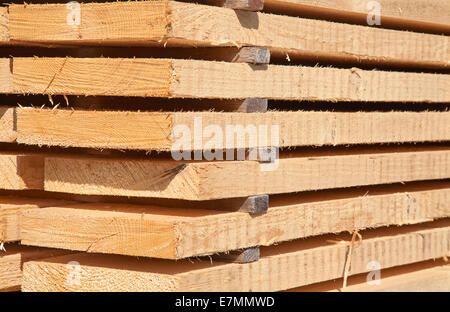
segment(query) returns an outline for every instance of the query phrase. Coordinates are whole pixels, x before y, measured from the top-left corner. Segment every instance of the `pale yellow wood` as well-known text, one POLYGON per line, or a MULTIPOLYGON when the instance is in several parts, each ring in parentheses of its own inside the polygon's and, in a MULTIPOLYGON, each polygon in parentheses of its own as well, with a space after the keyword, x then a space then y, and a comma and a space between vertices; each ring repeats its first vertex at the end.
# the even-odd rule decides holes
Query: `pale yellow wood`
POLYGON ((450 76, 446 75, 377 71, 365 71, 357 69, 342 69, 313 67, 279 66, 275 65, 252 67, 245 64, 240 64, 213 62, 173 60, 174 74, 178 78, 171 83, 171 95, 179 97, 189 97, 242 98, 255 97, 275 99, 296 100, 357 101, 389 101, 434 102, 447 101, 450 97, 450 76))
POLYGON ((344 198, 332 198, 333 194, 303 195, 271 200, 271 206, 266 214, 255 216, 240 212, 221 212, 213 210, 178 208, 167 208, 111 204, 56 205, 48 208, 21 209, 23 215, 21 231, 22 244, 91 252, 174 259, 210 254, 261 245, 271 245, 279 242, 321 234, 340 232, 348 230, 371 228, 389 225, 400 225, 424 222, 450 216, 450 188, 441 188, 428 190, 413 190, 396 193, 380 194, 360 193, 356 195, 350 193, 344 198))
POLYGON ((6 196, 2 196, 0 199, 0 242, 11 242, 20 240, 21 222, 21 215, 23 210, 28 209, 46 207, 54 205, 56 206, 67 205, 67 202, 50 199, 20 197, 6 196))
MULTIPOLYGON (((388 27, 394 26, 411 29, 432 31, 438 33, 450 33, 450 25, 448 13, 450 10, 450 3, 446 0, 376 0, 380 4, 381 12, 381 27, 388 27)), ((357 21, 366 22, 371 0, 269 0, 265 0, 265 10, 286 13, 304 15, 302 14, 312 13, 325 19, 334 19, 339 18, 340 21, 346 21, 350 22, 357 21)))
POLYGON ((434 259, 388 268, 382 268, 378 272, 375 265, 372 266, 373 270, 372 274, 365 273, 349 276, 347 280, 347 287, 343 289, 343 278, 335 279, 327 281, 299 287, 287 290, 289 292, 350 292, 354 291, 359 292, 381 292, 385 291, 396 292, 400 291, 405 292, 443 291, 449 288, 450 284, 446 285, 445 281, 447 277, 445 271, 448 270, 449 263, 443 258, 434 259))
POLYGON ((353 25, 332 23, 325 21, 251 12, 236 12, 232 10, 218 7, 168 1, 150 1, 146 2, 89 3, 80 5, 81 18, 78 25, 69 25, 66 18, 70 13, 65 4, 10 5, 10 36, 12 41, 83 44, 159 45, 206 46, 246 46, 251 45, 269 47, 273 53, 282 54, 289 53, 291 58, 302 57, 311 57, 336 58, 341 60, 416 64, 418 66, 428 66, 447 67, 449 58, 448 37, 353 25))
POLYGON ((224 99, 257 97, 262 98, 292 100, 357 101, 422 102, 448 102, 450 98, 450 76, 441 74, 393 72, 311 67, 270 65, 250 66, 246 64, 192 60, 100 58, 26 58, 13 58, 13 85, 15 93, 69 94, 82 95, 107 95, 197 98, 219 98, 224 99))
POLYGON ((443 148, 422 150, 409 149, 380 153, 362 150, 347 154, 319 153, 297 154, 281 158, 269 167, 256 161, 212 161, 198 162, 138 159, 134 160, 62 157, 47 157, 45 161, 45 190, 51 191, 93 195, 110 195, 171 198, 194 200, 201 200, 248 196, 252 195, 285 193, 312 190, 424 180, 445 179, 450 178, 450 149, 443 148))
POLYGON ((44 165, 44 159, 42 156, 34 155, 19 155, 4 153, 0 154, 0 189, 16 190, 31 189, 43 189, 44 165))
POLYGON ((123 95, 167 97, 171 78, 170 60, 146 59, 98 58, 66 58, 13 58, 13 81, 15 93, 35 93, 52 94, 57 93, 87 95, 123 95))
POLYGON ((8 9, 5 7, 0 7, 0 45, 3 45, 8 43, 9 39, 8 18, 8 9))
POLYGON ((417 272, 409 273, 391 277, 381 278, 381 283, 378 285, 375 284, 371 285, 364 283, 353 285, 339 291, 352 292, 450 292, 450 265, 446 265, 417 272))
MULTIPOLYGON (((269 130, 274 125, 279 128, 280 147, 315 145, 369 144, 374 143, 443 141, 450 140, 450 112, 355 112, 351 113, 325 112, 281 112, 271 111, 263 113, 175 112, 119 112, 58 110, 25 108, 17 108, 17 120, 18 142, 26 144, 71 147, 78 147, 172 151, 177 138, 173 130, 182 125, 187 126, 191 133, 190 146, 194 147, 194 137, 198 135, 202 136, 205 128, 217 125, 225 134, 227 126, 254 126, 257 130, 262 126, 267 126, 269 130), (200 133, 195 132, 194 122, 201 119, 202 129, 200 133)), ((235 139, 232 145, 226 143, 226 135, 217 148, 227 149, 260 147, 265 145, 259 140, 235 139)), ((271 137, 268 131, 268 143, 271 137)), ((204 144, 208 141, 205 137, 204 144)))
POLYGON ((13 91, 13 79, 10 66, 11 64, 11 60, 7 58, 0 58, 0 93, 12 93, 13 91))
MULTIPOLYGON (((25 263, 23 287, 23 291, 180 291, 278 291, 342 277, 347 255, 350 234, 340 235, 324 236, 308 240, 300 240, 269 247, 261 248, 261 259, 256 262, 244 264, 213 262, 209 259, 174 261, 115 256, 80 254, 69 257, 63 257, 25 263), (71 270, 65 264, 72 260, 78 261, 81 265, 80 284, 67 283, 67 277, 71 270), (332 243, 330 239, 345 240, 347 243, 332 243)), ((368 272, 367 265, 370 261, 378 261, 382 268, 386 268, 443 257, 449 253, 449 242, 450 224, 447 220, 443 222, 435 222, 427 225, 369 231, 362 233, 363 241, 353 248, 350 275, 368 272)))
POLYGON ((68 24, 67 18, 76 14, 73 10, 69 10, 65 4, 13 4, 9 6, 10 23, 9 28, 11 40, 24 41, 44 41, 55 42, 76 41, 103 44, 116 41, 135 42, 158 41, 166 36, 170 22, 168 18, 168 3, 164 1, 141 1, 139 2, 102 3, 80 3, 81 18, 79 20, 80 24, 76 26, 76 19, 72 24, 68 24), (40 31, 36 33, 36 27, 39 27, 40 31))
POLYGON ((22 282, 22 266, 25 261, 37 260, 52 257, 59 256, 69 253, 66 251, 60 251, 44 248, 40 248, 6 244, 5 247, 6 251, 0 251, 0 291, 20 290, 22 282))
POLYGON ((17 135, 15 127, 15 108, 11 107, 1 107, 0 105, 0 142, 15 142, 17 135))

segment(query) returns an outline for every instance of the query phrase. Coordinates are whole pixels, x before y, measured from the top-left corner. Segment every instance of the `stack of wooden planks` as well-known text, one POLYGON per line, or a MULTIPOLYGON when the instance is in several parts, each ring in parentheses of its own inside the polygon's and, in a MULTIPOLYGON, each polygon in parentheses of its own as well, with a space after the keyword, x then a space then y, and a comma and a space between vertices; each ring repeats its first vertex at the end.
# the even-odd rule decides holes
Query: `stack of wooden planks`
POLYGON ((236 0, 156 1, 21 3, 17 1, 0 8, 0 290, 51 291, 449 291, 450 221, 450 62, 450 2, 443 0, 314 1, 298 0, 236 0))

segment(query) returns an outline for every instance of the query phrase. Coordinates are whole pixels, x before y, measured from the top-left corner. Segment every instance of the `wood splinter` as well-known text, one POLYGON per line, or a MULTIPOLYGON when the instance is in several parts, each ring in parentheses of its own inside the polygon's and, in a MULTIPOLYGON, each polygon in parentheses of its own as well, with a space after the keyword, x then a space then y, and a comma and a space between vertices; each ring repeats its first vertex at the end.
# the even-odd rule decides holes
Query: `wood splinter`
POLYGON ((223 4, 223 7, 237 10, 256 11, 260 11, 263 9, 264 5, 264 0, 225 0, 223 4))
POLYGON ((258 247, 252 247, 242 250, 236 251, 232 251, 226 254, 221 254, 214 257, 215 260, 233 263, 249 263, 257 261, 260 259, 260 248, 258 247))
POLYGON ((268 48, 258 47, 242 47, 233 58, 232 62, 238 63, 263 64, 269 64, 270 62, 270 58, 271 54, 269 49, 268 48))

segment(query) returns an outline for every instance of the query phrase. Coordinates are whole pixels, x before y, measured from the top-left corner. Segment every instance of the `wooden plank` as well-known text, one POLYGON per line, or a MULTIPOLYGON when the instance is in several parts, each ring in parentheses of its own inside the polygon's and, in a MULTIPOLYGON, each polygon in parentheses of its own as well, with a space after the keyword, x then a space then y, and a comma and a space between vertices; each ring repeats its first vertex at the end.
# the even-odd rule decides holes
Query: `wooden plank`
POLYGON ((2 153, 0 156, 0 189, 14 190, 33 189, 43 189, 44 169, 44 159, 42 156, 34 155, 18 155, 6 153, 2 153))
POLYGON ((16 138, 17 138, 16 125, 16 121, 15 108, 13 107, 1 107, 0 105, 0 142, 15 142, 16 138))
POLYGON ((269 65, 250 66, 246 64, 192 60, 99 58, 13 58, 13 88, 15 93, 26 93, 129 96, 205 98, 247 98, 251 97, 288 100, 360 101, 421 102, 448 102, 450 97, 450 75, 435 74, 376 71, 366 71, 353 68, 347 69, 269 65), (108 79, 114 75, 114 80, 108 79))
POLYGON ((380 285, 370 285, 366 283, 356 284, 341 290, 345 292, 450 292, 450 265, 447 265, 434 268, 392 277, 382 278, 380 285))
POLYGON ((251 97, 286 100, 358 101, 425 102, 435 102, 448 101, 450 97, 450 75, 375 71, 365 71, 353 68, 347 69, 269 65, 251 66, 244 64, 196 61, 173 60, 173 68, 177 78, 171 85, 171 95, 175 97, 236 98, 247 98, 251 97))
POLYGON ((21 289, 22 279, 22 265, 27 261, 36 260, 64 255, 68 253, 67 251, 59 251, 45 248, 27 247, 25 246, 6 244, 6 252, 0 250, 0 291, 17 291, 21 289))
MULTIPOLYGON (((276 246, 261 248, 261 260, 245 264, 212 262, 208 259, 190 262, 189 260, 174 261, 116 256, 80 254, 69 257, 54 258, 43 261, 32 261, 24 264, 24 272, 23 291, 212 291, 278 291, 342 277, 347 257, 349 239, 350 235, 339 235, 323 236, 308 240, 300 240, 286 243, 276 246), (70 260, 79 262, 81 274, 80 283, 74 284, 66 283, 67 277, 70 271, 65 264, 70 260), (345 243, 333 243, 328 240, 337 240, 345 243)), ((449 253, 449 242, 450 224, 447 220, 426 225, 374 230, 362 233, 363 239, 358 246, 354 246, 351 261, 351 275, 367 272, 367 263, 374 261, 380 262, 382 269, 442 257, 449 253)))
MULTIPOLYGON (((418 0, 414 1, 404 0, 376 0, 380 4, 381 14, 380 22, 382 27, 406 29, 429 32, 450 34, 450 25, 448 15, 450 8, 450 3, 446 0, 418 0)), ((370 0, 355 1, 353 0, 320 0, 316 1, 304 0, 265 0, 265 11, 291 15, 305 16, 350 23, 367 24, 367 17, 370 12, 373 12, 373 6, 369 6, 370 0)))
POLYGON ((36 42, 51 44, 128 45, 201 46, 209 47, 220 46, 256 46, 270 48, 271 52, 285 57, 288 52, 291 59, 298 58, 331 59, 356 63, 364 62, 384 64, 409 65, 429 67, 448 67, 448 37, 353 25, 332 23, 325 21, 251 12, 237 12, 226 8, 168 1, 152 1, 148 2, 88 3, 80 5, 81 18, 78 25, 67 24, 68 9, 65 4, 10 5, 10 40, 24 44, 36 42))
POLYGON ((45 190, 50 191, 92 195, 102 195, 152 197, 194 200, 202 200, 250 196, 262 194, 276 194, 312 190, 424 180, 445 179, 450 178, 450 149, 443 147, 440 149, 404 149, 381 152, 359 150, 348 154, 324 153, 295 154, 290 157, 284 156, 273 164, 261 164, 256 161, 212 161, 198 162, 167 160, 82 158, 68 157, 45 157, 45 190))
MULTIPOLYGON (((176 131, 180 126, 187 127, 191 136, 186 145, 193 148, 195 140, 203 136, 204 129, 214 127, 219 128, 224 135, 216 144, 216 148, 227 149, 256 148, 266 146, 276 135, 272 127, 278 127, 279 147, 385 143, 402 142, 434 142, 450 140, 450 112, 307 112, 303 111, 287 112, 274 111, 250 114, 210 112, 116 112, 49 109, 17 108, 17 141, 22 144, 73 147, 170 151, 178 149, 175 145, 181 134, 176 131), (240 139, 227 142, 226 131, 231 125, 235 130, 239 125, 244 129, 240 139), (261 127, 267 127, 267 142, 255 136, 261 127), (255 129, 254 135, 251 134, 251 128, 255 129)), ((206 135, 203 140, 204 144, 210 141, 206 135)), ((208 148, 203 145, 199 148, 208 148)))
POLYGON ((4 93, 8 94, 13 92, 13 79, 11 71, 11 60, 7 58, 0 58, 0 93, 4 93))
POLYGON ((169 91, 172 72, 170 68, 171 61, 160 59, 131 59, 113 58, 109 59, 85 58, 34 58, 13 58, 13 81, 15 93, 72 94, 97 95, 125 95, 166 97, 170 95, 169 91))
POLYGON ((378 272, 374 264, 372 274, 363 273, 361 274, 350 276, 347 281, 347 287, 343 289, 343 278, 336 279, 304 286, 288 290, 288 292, 381 292, 385 291, 394 292, 437 292, 448 291, 450 284, 447 282, 449 263, 443 258, 388 268, 381 268, 378 272))
POLYGON ((8 16, 8 9, 5 7, 0 7, 0 45, 3 45, 8 43, 9 41, 8 16))
POLYGON ((160 258, 177 259, 208 254, 212 254, 256 246, 266 246, 285 241, 322 234, 392 225, 401 225, 425 222, 450 216, 450 183, 434 185, 432 189, 411 189, 372 194, 369 190, 363 189, 357 192, 337 193, 320 193, 304 194, 271 199, 270 206, 266 214, 252 215, 242 212, 229 212, 201 209, 202 205, 187 208, 183 206, 165 208, 146 205, 135 206, 127 204, 81 204, 22 210, 23 218, 21 232, 22 244, 98 253, 107 253, 160 258))
POLYGON ((7 196, 0 196, 0 242, 9 242, 20 241, 21 221, 21 215, 23 210, 35 208, 39 208, 51 206, 61 206, 68 202, 51 199, 31 198, 7 196))

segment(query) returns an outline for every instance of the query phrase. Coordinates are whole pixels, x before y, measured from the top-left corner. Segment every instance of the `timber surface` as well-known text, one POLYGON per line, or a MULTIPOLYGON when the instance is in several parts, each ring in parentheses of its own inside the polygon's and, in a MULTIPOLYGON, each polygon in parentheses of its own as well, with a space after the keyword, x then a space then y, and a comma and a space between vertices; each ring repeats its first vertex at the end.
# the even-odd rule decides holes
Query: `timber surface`
POLYGON ((450 177, 449 157, 450 151, 444 147, 438 148, 385 150, 384 152, 369 150, 323 154, 317 153, 296 153, 284 155, 273 163, 265 164, 254 161, 198 161, 151 160, 137 159, 133 160, 66 157, 45 157, 45 190, 50 191, 92 195, 105 195, 151 197, 196 200, 202 200, 249 196, 253 195, 286 193, 313 190, 425 180, 446 179, 450 177))
POLYGON ((13 77, 11 71, 10 64, 11 66, 11 60, 7 58, 0 58, 0 93, 4 93, 8 94, 13 92, 13 77))
POLYGON ((21 244, 66 249, 96 253, 106 253, 172 259, 211 254, 255 246, 266 246, 284 241, 328 233, 335 233, 348 230, 372 228, 390 225, 401 225, 426 222, 441 218, 450 217, 450 183, 446 183, 435 186, 440 188, 425 190, 415 190, 393 193, 356 196, 351 194, 344 198, 338 198, 310 195, 302 195, 272 200, 267 213, 253 216, 242 212, 228 212, 181 206, 166 208, 144 205, 105 204, 101 203, 44 206, 43 208, 31 207, 21 209, 22 223, 20 230, 21 244))
POLYGON ((13 190, 36 189, 43 189, 44 185, 44 159, 42 156, 30 154, 18 154, 2 152, 0 155, 0 189, 13 190))
POLYGON ((449 48, 448 37, 436 35, 410 32, 310 19, 253 12, 236 11, 229 9, 203 5, 170 1, 150 1, 144 2, 89 3, 81 4, 81 17, 79 25, 68 25, 67 20, 68 11, 65 4, 9 5, 9 34, 11 42, 23 44, 41 43, 52 44, 126 45, 181 46, 185 47, 200 46, 208 47, 221 46, 257 46, 270 48, 272 53, 282 55, 289 54, 290 59, 303 58, 345 60, 355 62, 368 62, 410 65, 429 67, 448 67, 449 48))
POLYGON ((22 281, 22 271, 23 263, 26 261, 36 260, 64 255, 68 253, 67 251, 33 247, 22 246, 14 244, 6 244, 5 247, 6 251, 0 251, 0 291, 17 291, 21 289, 22 281))
MULTIPOLYGON (((450 24, 448 16, 450 9, 450 3, 446 0, 378 0, 381 10, 380 22, 382 27, 401 29, 406 29, 421 32, 430 32, 440 34, 450 34, 450 24)), ((369 9, 370 0, 318 0, 314 1, 304 0, 265 0, 264 9, 265 11, 296 16, 304 16, 312 18, 331 20, 347 23, 354 23, 367 25, 367 17, 369 13, 373 11, 369 9)))
MULTIPOLYGON (((261 248, 261 259, 256 262, 244 264, 213 262, 209 260, 186 260, 176 261, 125 257, 121 256, 78 254, 68 257, 55 258, 25 263, 23 291, 278 291, 342 277, 347 257, 349 234, 341 236, 337 235, 323 236, 308 240, 293 241, 275 246, 261 248), (65 265, 69 261, 78 261, 81 266, 81 284, 66 283, 69 268, 65 265), (343 240, 348 243, 335 243, 343 240)), ((378 261, 382 267, 386 268, 443 257, 449 253, 449 242, 450 220, 445 220, 428 224, 397 228, 384 228, 361 233, 363 240, 353 248, 350 276, 368 271, 367 264, 371 261, 378 261)))
POLYGON ((67 202, 61 201, 54 199, 31 198, 10 196, 0 196, 0 242, 9 242, 20 241, 21 237, 20 235, 22 220, 22 212, 28 209, 62 205, 67 204, 67 202))
POLYGON ((450 75, 439 74, 359 70, 355 68, 345 69, 297 66, 263 65, 252 65, 237 63, 171 59, 93 58, 35 58, 19 57, 13 59, 13 92, 20 94, 24 93, 45 94, 131 96, 191 98, 242 99, 253 97, 286 100, 360 101, 397 102, 450 102, 450 75))
POLYGON ((0 142, 15 142, 17 137, 16 128, 16 121, 15 108, 11 107, 4 107, 0 106, 0 142))
POLYGON ((288 290, 290 292, 382 292, 446 292, 450 291, 450 264, 443 259, 434 259, 426 261, 390 268, 381 268, 378 274, 379 279, 379 283, 376 283, 376 269, 372 270, 372 274, 363 273, 349 277, 347 287, 343 289, 343 279, 341 278, 305 286, 288 290), (367 284, 368 280, 372 284, 367 284))
MULTIPOLYGON (((192 135, 187 142, 188 146, 194 147, 197 134, 203 135, 204 128, 218 127, 225 134, 228 126, 241 127, 244 133, 230 144, 225 135, 215 143, 215 148, 226 149, 262 147, 270 143, 275 134, 271 132, 272 127, 278 127, 279 147, 385 143, 400 142, 433 142, 450 140, 450 112, 368 112, 337 113, 331 112, 272 112, 260 113, 179 112, 114 112, 17 108, 17 141, 22 144, 70 147, 170 151, 175 150, 174 145, 178 138, 177 127, 187 127, 192 135), (267 127, 267 143, 258 139, 258 131, 262 126, 267 127), (201 132, 196 134, 196 120, 201 122, 201 132)), ((0 125, 5 125, 0 130, 0 139, 8 142, 15 139, 13 112, 11 108, 4 110, 0 107, 0 125)))

